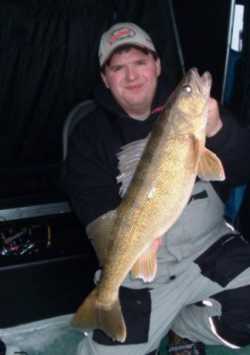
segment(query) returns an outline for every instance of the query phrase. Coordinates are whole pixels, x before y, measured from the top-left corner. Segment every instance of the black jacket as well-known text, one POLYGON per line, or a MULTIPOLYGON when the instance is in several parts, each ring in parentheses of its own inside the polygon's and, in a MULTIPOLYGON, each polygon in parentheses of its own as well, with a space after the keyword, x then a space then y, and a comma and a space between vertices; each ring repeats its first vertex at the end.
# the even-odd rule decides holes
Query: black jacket
MULTIPOLYGON (((73 207, 82 224, 86 225, 104 213, 117 207, 120 201, 116 179, 118 172, 116 155, 119 151, 121 146, 132 141, 145 138, 151 130, 153 125, 159 114, 159 110, 165 102, 168 95, 164 79, 160 79, 150 117, 143 121, 132 119, 127 115, 115 101, 108 90, 102 84, 96 89, 95 98, 97 108, 81 120, 75 128, 69 140, 69 147, 65 170, 65 185, 73 207)), ((206 146, 216 153, 223 163, 226 175, 226 181, 214 183, 215 189, 225 202, 228 190, 232 186, 244 183, 250 176, 250 157, 248 153, 250 145, 250 132, 239 126, 230 112, 222 111, 223 127, 216 136, 207 139, 206 146)))

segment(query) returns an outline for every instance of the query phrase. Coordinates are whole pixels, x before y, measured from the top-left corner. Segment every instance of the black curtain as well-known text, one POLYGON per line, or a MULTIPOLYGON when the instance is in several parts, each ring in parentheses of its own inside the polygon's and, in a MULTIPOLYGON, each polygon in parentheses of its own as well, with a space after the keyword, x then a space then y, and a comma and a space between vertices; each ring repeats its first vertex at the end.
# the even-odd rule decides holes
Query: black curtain
POLYGON ((7 1, 2 6, 1 17, 0 95, 1 139, 0 160, 5 166, 22 165, 25 161, 53 163, 57 162, 60 155, 61 130, 65 115, 74 104, 90 95, 96 75, 96 60, 95 55, 99 33, 105 25, 111 11, 109 6, 102 6, 100 1, 71 1, 67 0, 49 1, 7 1))
POLYGON ((221 97, 227 46, 228 28, 229 24, 231 1, 227 0, 190 0, 186 1, 180 0, 173 0, 177 23, 186 69, 193 67, 197 67, 202 74, 206 69, 210 71, 213 77, 212 95, 219 100, 221 97))
POLYGON ((59 186, 59 177, 62 154, 62 128, 68 113, 78 102, 91 97, 94 87, 99 79, 97 57, 98 44, 101 34, 113 23, 119 21, 134 21, 150 32, 163 58, 163 66, 168 68, 169 84, 173 88, 181 75, 168 1, 150 0, 131 1, 71 0, 1 0, 0 23, 0 184, 0 199, 24 195, 28 193, 55 191, 59 186))
POLYGON ((68 112, 76 103, 90 95, 97 76, 96 65, 96 57, 97 39, 112 13, 111 3, 107 2, 104 7, 100 1, 40 0, 2 0, 0 16, 0 46, 1 50, 0 63, 0 198, 6 198, 46 192, 60 190, 59 182, 61 153, 61 140, 63 123, 68 112))

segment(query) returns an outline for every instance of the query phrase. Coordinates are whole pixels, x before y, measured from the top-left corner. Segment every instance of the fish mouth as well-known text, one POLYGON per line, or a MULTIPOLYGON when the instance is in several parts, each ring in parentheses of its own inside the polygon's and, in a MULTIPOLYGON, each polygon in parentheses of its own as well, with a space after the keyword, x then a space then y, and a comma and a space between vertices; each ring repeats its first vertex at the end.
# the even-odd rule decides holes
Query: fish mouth
POLYGON ((188 76, 189 85, 196 87, 201 94, 205 96, 209 96, 212 84, 212 74, 211 76, 210 72, 206 71, 201 75, 200 76, 197 68, 191 68, 188 73, 187 78, 188 76))

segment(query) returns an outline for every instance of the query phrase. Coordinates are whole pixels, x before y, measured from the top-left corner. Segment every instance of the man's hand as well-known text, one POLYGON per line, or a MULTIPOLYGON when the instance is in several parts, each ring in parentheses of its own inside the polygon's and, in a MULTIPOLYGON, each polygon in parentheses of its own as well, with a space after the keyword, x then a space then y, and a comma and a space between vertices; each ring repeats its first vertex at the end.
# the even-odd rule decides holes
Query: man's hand
POLYGON ((211 137, 218 133, 220 129, 221 129, 223 125, 220 115, 218 101, 213 98, 210 97, 208 103, 208 120, 206 129, 206 133, 207 137, 211 137))

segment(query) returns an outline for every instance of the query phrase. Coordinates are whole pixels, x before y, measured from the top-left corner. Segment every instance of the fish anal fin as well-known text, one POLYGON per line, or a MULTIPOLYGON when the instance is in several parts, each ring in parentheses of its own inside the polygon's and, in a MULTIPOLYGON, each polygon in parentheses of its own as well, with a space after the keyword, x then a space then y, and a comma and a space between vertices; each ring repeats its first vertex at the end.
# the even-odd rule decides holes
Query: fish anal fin
POLYGON ((214 153, 205 147, 204 146, 199 163, 198 170, 198 175, 202 180, 209 181, 221 181, 225 180, 225 174, 223 166, 220 160, 215 153, 214 153))
POLYGON ((97 289, 94 289, 86 299, 80 306, 74 316, 71 322, 72 326, 86 330, 100 329, 106 333, 113 341, 124 342, 126 339, 126 327, 124 319, 122 313, 120 303, 118 298, 116 301, 110 305, 103 305, 98 303, 97 296, 97 289))
POLYGON ((145 282, 152 282, 154 279, 156 275, 157 271, 157 251, 153 243, 137 260, 133 266, 131 270, 131 277, 134 278, 139 278, 143 280, 145 282))

